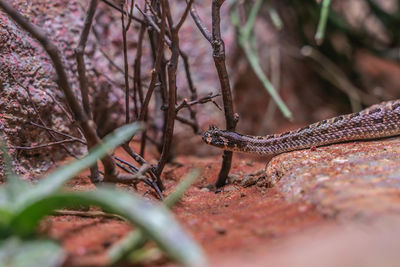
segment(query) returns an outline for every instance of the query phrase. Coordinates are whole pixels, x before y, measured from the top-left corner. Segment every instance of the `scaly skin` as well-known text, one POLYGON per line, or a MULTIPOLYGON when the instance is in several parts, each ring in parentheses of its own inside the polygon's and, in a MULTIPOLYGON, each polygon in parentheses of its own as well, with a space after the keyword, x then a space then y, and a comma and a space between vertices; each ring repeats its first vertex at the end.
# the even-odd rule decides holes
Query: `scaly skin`
POLYGON ((210 126, 210 129, 203 134, 202 138, 206 143, 225 150, 253 153, 257 153, 263 155, 273 155, 296 150, 325 145, 357 140, 366 140, 400 135, 400 100, 395 100, 377 104, 359 112, 340 116, 312 124, 303 128, 279 134, 263 136, 254 136, 238 134, 238 133, 220 130, 214 126, 210 126))

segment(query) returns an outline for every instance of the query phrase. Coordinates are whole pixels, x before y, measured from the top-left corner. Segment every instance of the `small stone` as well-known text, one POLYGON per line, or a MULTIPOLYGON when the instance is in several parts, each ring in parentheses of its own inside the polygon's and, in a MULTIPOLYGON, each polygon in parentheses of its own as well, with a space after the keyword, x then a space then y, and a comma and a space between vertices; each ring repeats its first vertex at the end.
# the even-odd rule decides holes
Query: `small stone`
POLYGON ((225 235, 227 231, 226 229, 218 225, 213 225, 214 230, 220 235, 225 235))
POLYGON ((216 191, 216 189, 215 185, 210 183, 211 184, 207 184, 207 185, 203 187, 206 188, 210 191, 216 191))
POLYGON ((206 187, 204 187, 199 190, 202 192, 210 192, 210 189, 206 187))
POLYGON ((273 181, 268 180, 265 175, 261 176, 260 176, 257 181, 256 185, 259 187, 270 188, 271 188, 275 185, 271 182, 273 181))
POLYGON ((241 183, 241 186, 244 187, 249 187, 255 184, 256 184, 256 183, 258 179, 256 176, 249 174, 251 175, 247 175, 243 176, 241 183))
POLYGON ((229 174, 227 178, 227 182, 228 184, 232 184, 240 178, 241 177, 237 174, 229 174))
POLYGON ((247 195, 243 192, 241 192, 240 196, 243 197, 245 197, 247 195))
POLYGON ((263 168, 256 171, 257 172, 252 173, 254 176, 258 176, 264 174, 265 174, 266 170, 263 168))
POLYGON ((224 187, 223 190, 224 192, 228 192, 237 191, 238 189, 238 187, 233 185, 228 185, 224 187))

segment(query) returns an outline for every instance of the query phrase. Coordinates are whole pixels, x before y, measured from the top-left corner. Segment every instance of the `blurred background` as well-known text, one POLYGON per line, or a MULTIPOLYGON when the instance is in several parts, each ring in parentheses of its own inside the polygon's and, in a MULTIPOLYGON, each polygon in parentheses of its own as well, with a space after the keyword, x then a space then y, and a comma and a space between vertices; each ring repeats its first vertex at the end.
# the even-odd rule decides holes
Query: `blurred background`
MULTIPOLYGON (((399 28, 400 24, 399 1, 383 0, 350 0, 348 1, 332 1, 327 21, 324 40, 318 46, 315 37, 320 18, 321 5, 314 1, 263 1, 254 25, 254 35, 256 47, 262 68, 271 82, 280 93, 284 101, 292 112, 294 124, 304 124, 341 114, 359 110, 377 102, 398 98, 400 94, 399 85, 400 80, 399 55, 399 28)), ((236 46, 232 52, 235 56, 231 66, 234 73, 234 88, 236 109, 241 115, 239 129, 255 134, 261 134, 286 128, 287 122, 274 104, 249 66, 247 58, 240 46, 236 46)), ((233 8, 238 8, 242 14, 250 14, 252 1, 238 1, 233 8)))
MULTIPOLYGON (((234 98, 235 111, 240 115, 237 131, 248 134, 262 135, 289 130, 337 115, 358 111, 378 102, 400 98, 400 70, 399 61, 400 23, 399 0, 361 0, 331 1, 325 27, 324 38, 318 41, 316 35, 321 16, 321 3, 315 0, 301 1, 290 0, 282 1, 247 1, 235 0, 226 2, 222 10, 223 15, 221 26, 227 52, 227 61, 234 98), (251 64, 251 56, 256 57, 262 71, 292 115, 285 115, 267 91, 265 85, 256 74, 251 64), (243 33, 248 25, 251 28, 248 33, 243 33), (246 52, 246 47, 250 47, 251 53, 246 52), (253 15, 255 23, 250 23, 253 15)), ((210 46, 193 25, 193 21, 190 17, 181 33, 181 48, 189 54, 195 83, 200 93, 218 92, 219 84, 212 59, 210 46)), ((204 131, 211 122, 222 128, 225 126, 222 112, 213 105, 207 104, 199 108, 199 118, 204 131)), ((197 2, 196 6, 201 18, 207 23, 210 17, 210 2, 197 2)), ((203 146, 192 151, 184 148, 180 153, 210 153, 210 148, 203 146)), ((188 137, 191 143, 199 140, 188 137)), ((221 104, 220 98, 217 103, 221 104)))

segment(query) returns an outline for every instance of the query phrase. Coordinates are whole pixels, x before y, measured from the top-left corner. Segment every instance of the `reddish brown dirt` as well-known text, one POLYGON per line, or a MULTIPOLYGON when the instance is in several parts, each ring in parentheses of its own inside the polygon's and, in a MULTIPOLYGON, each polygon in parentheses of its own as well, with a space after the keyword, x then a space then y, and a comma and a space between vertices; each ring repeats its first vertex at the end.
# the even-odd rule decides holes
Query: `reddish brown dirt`
MULTIPOLYGON (((259 247, 267 247, 275 246, 288 237, 317 225, 332 223, 321 217, 312 205, 300 202, 289 203, 274 188, 262 188, 255 186, 244 188, 239 185, 227 185, 219 194, 203 188, 214 182, 217 176, 221 160, 219 156, 207 157, 209 158, 181 157, 174 160, 180 165, 172 164, 167 167, 163 176, 166 187, 166 194, 172 191, 179 180, 191 169, 198 168, 202 171, 200 178, 195 183, 185 194, 183 198, 173 211, 177 218, 194 238, 201 244, 211 264, 222 261, 224 257, 236 257, 243 262, 249 257, 261 256, 259 247)), ((53 216, 44 223, 45 232, 62 243, 69 255, 67 266, 100 266, 106 263, 105 253, 108 248, 132 229, 127 223, 115 219, 103 218, 87 218, 75 216, 53 216)), ((242 174, 251 173, 265 167, 265 159, 246 158, 242 155, 235 156, 231 173, 242 174)), ((89 190, 93 188, 85 173, 72 181, 69 185, 74 190, 89 190)), ((146 188, 139 188, 139 192, 143 194, 146 188)), ((117 154, 125 157, 123 153, 117 150, 117 154)))

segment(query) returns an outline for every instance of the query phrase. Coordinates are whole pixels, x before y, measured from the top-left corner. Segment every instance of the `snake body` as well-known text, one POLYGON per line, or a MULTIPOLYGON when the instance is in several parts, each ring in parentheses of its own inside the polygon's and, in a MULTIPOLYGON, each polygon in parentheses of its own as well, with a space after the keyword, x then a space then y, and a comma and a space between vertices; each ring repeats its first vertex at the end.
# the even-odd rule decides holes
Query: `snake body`
POLYGON ((348 114, 321 121, 302 128, 280 134, 276 134, 264 136, 259 136, 243 135, 238 133, 221 130, 214 126, 210 126, 209 130, 204 133, 202 137, 206 143, 225 150, 253 153, 257 153, 263 155, 273 155, 296 150, 350 141, 374 139, 400 135, 400 99, 374 105, 357 113, 348 114))

